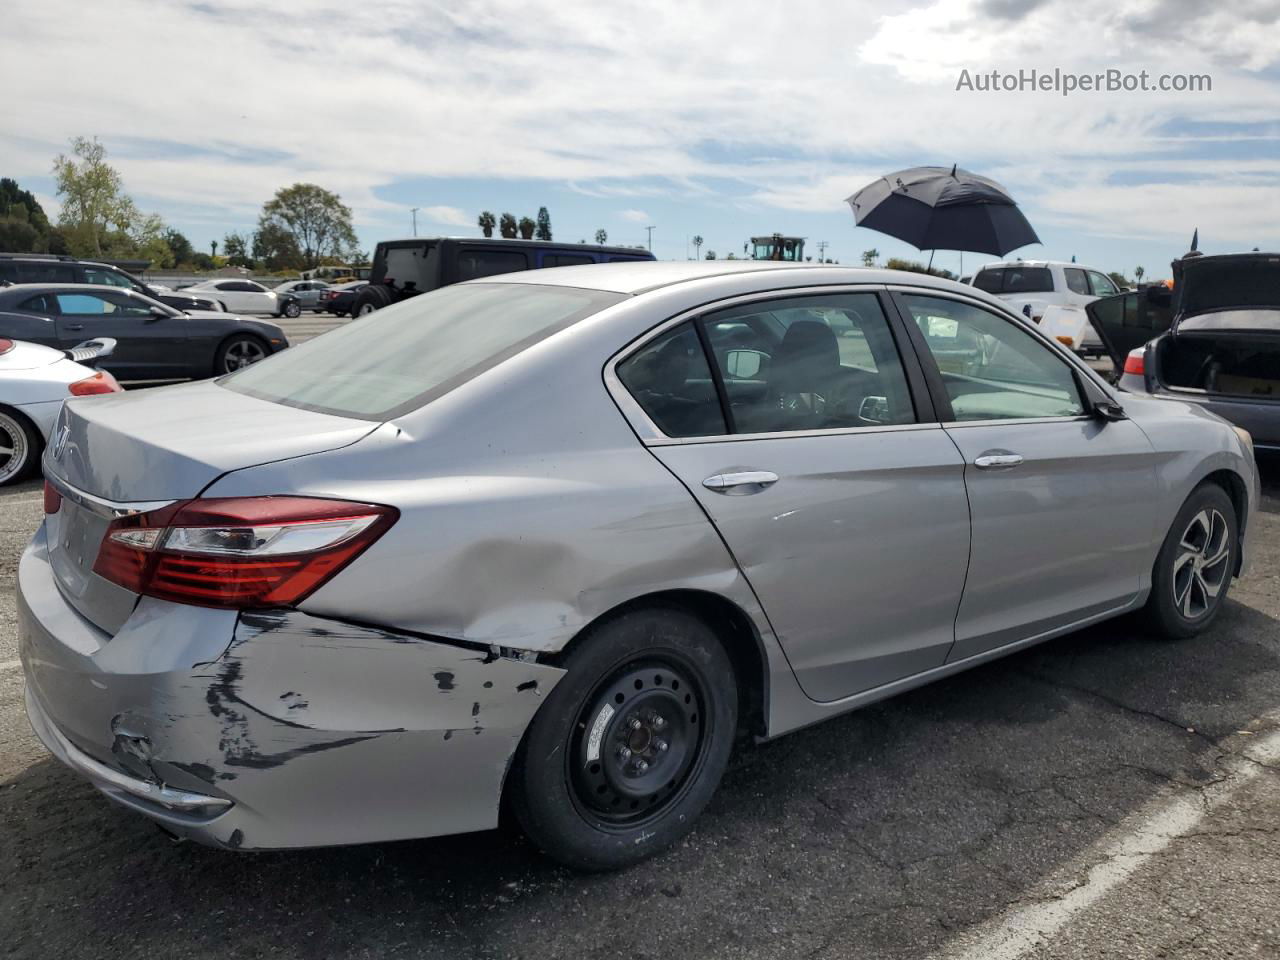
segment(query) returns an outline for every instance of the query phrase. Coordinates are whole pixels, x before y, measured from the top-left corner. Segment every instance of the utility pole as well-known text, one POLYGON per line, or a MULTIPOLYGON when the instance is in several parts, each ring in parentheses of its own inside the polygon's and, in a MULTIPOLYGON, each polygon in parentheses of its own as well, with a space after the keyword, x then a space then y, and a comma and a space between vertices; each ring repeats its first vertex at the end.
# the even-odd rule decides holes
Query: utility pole
POLYGON ((828 241, 819 241, 816 245, 818 249, 820 263, 825 263, 825 250, 828 245, 828 241))
POLYGON ((652 252, 652 232, 656 227, 651 225, 646 227, 645 228, 648 234, 647 245, 649 251, 652 252))
POLYGON ((416 214, 420 208, 416 207, 411 208, 412 224, 412 234, 415 239, 417 235, 416 218, 416 214))

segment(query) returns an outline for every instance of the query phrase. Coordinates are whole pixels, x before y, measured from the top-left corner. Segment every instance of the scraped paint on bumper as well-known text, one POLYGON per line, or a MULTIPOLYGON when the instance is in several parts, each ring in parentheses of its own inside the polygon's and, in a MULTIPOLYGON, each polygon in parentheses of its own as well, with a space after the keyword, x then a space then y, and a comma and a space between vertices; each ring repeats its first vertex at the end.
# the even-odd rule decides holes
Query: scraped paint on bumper
POLYGON ((53 577, 42 530, 22 557, 18 573, 18 611, 31 726, 52 754, 117 802, 145 814, 179 835, 234 849, 261 849, 359 843, 465 832, 496 827, 503 780, 520 738, 542 700, 564 673, 556 667, 450 643, 285 610, 235 614, 144 598, 122 628, 112 637, 79 616, 62 597, 53 577))

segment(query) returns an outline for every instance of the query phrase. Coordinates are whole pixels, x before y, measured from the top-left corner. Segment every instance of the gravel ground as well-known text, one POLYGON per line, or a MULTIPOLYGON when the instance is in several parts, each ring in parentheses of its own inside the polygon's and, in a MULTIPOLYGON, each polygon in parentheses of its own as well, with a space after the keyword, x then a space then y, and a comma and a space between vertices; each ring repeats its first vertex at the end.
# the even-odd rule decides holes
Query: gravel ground
POLYGON ((1103 625, 738 754, 717 797, 689 840, 655 860, 614 876, 576 876, 543 860, 511 829, 464 837, 282 854, 234 854, 170 842, 140 817, 116 807, 44 754, 23 717, 11 585, 17 556, 40 518, 39 488, 29 483, 0 494, 0 952, 20 957, 546 957, 652 958, 1161 957, 1279 956, 1280 763, 1247 752, 1271 736, 1280 696, 1280 469, 1271 463, 1256 564, 1210 632, 1184 644, 1156 642, 1122 621, 1103 625), (1043 930, 1020 943, 1000 931, 1043 930))

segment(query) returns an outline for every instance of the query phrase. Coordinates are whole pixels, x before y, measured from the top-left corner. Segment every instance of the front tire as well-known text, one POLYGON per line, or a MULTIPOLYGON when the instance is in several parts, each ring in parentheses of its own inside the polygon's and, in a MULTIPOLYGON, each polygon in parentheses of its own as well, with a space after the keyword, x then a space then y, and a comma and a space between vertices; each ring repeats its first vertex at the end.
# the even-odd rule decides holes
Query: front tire
POLYGON ((301 306, 297 301, 291 301, 283 305, 281 312, 283 316, 292 319, 299 317, 302 311, 301 306))
POLYGON ((737 689, 732 666, 715 633, 700 619, 671 607, 628 611, 594 628, 576 644, 562 664, 568 671, 535 716, 522 743, 510 779, 512 806, 528 837, 548 855, 570 867, 591 871, 615 870, 652 856, 686 835, 716 789, 727 764, 736 730, 737 689))
POLYGON ((1235 569, 1239 544, 1237 515, 1231 499, 1219 485, 1207 481, 1195 489, 1178 513, 1157 558, 1152 577, 1152 592, 1142 613, 1148 625, 1157 635, 1170 639, 1187 639, 1200 633, 1212 623, 1225 601, 1235 569))
POLYGON ((263 359, 270 353, 264 341, 252 335, 235 335, 223 341, 219 346, 215 354, 214 365, 214 376, 220 376, 244 368, 263 359))
POLYGON ((25 416, 8 408, 0 407, 0 486, 19 483, 33 474, 39 467, 43 444, 41 434, 25 416))

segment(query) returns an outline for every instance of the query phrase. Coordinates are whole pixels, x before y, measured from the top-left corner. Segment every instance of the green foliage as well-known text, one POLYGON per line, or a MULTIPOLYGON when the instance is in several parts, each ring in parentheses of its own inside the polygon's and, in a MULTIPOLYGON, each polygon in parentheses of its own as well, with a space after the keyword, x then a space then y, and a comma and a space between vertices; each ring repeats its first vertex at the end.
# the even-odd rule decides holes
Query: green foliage
POLYGON ((351 209, 342 203, 338 194, 311 183, 296 183, 279 190, 263 207, 258 226, 259 232, 269 227, 286 232, 292 237, 306 267, 314 267, 325 257, 345 258, 348 253, 358 248, 358 241, 353 227, 351 209))
POLYGON ((1134 273, 1136 280, 1139 284, 1141 283, 1146 271, 1141 265, 1134 268, 1134 273))
POLYGON ((704 242, 702 235, 695 235, 691 241, 695 251, 694 260, 699 259, 701 248, 704 242))
POLYGON ((34 226, 24 220, 13 218, 0 218, 0 252, 20 253, 37 252, 44 252, 41 248, 43 238, 34 226))
POLYGON ((493 231, 497 223, 497 221, 493 213, 487 210, 480 213, 476 224, 481 228, 484 237, 488 238, 492 237, 493 231))
POLYGON ((191 242, 178 230, 170 228, 164 232, 164 239, 172 256, 174 266, 186 265, 192 263, 195 252, 191 242))
POLYGON ((957 279, 957 275, 948 270, 940 268, 931 268, 920 262, 907 260, 895 257, 888 260, 884 266, 889 270, 899 270, 930 275, 948 279, 957 279))
POLYGON ((11 178, 0 178, 0 252, 48 252, 52 228, 45 213, 33 194, 23 189, 11 178))
POLYGON ((534 220, 526 216, 519 219, 518 227, 521 238, 527 240, 533 239, 534 233, 536 229, 536 224, 534 220))
POLYGON ((548 210, 545 206, 539 208, 536 218, 536 227, 534 235, 536 239, 546 241, 552 241, 552 236, 551 223, 548 210))
POLYGON ((254 266, 254 262, 249 256, 250 238, 244 234, 236 232, 232 232, 225 235, 223 241, 223 249, 225 258, 230 265, 250 268, 254 266))
POLYGON ((706 260, 717 260, 717 255, 715 251, 709 249, 705 257, 706 260))
POLYGON ((863 251, 861 257, 864 266, 869 268, 875 265, 881 253, 875 248, 863 251))
POLYGON ((1107 275, 1119 289, 1125 289, 1134 285, 1122 274, 1116 271, 1110 271, 1107 275))
POLYGON ((499 220, 499 229, 500 233, 503 238, 514 239, 517 235, 518 226, 516 218, 511 213, 503 213, 499 220))
POLYGON ((210 271, 216 268, 215 260, 208 254, 201 252, 194 252, 190 262, 197 270, 206 271, 210 271))
POLYGON ((602 228, 596 231, 594 236, 596 244, 602 246, 606 244, 608 239, 608 233, 602 228))

